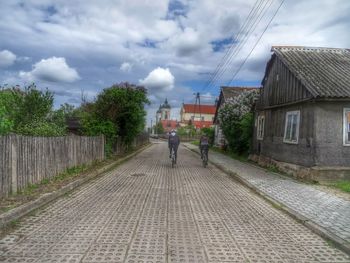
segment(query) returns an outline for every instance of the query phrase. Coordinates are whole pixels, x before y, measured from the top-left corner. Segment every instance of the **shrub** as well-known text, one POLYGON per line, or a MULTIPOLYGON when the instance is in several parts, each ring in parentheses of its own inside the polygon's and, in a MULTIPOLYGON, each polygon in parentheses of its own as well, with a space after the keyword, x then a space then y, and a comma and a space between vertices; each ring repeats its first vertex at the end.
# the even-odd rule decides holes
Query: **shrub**
POLYGON ((240 154, 246 153, 249 151, 250 147, 253 130, 253 119, 252 108, 255 100, 258 96, 258 91, 255 90, 251 91, 246 91, 237 96, 232 99, 228 100, 219 111, 218 115, 220 124, 226 139, 229 144, 229 148, 234 152, 240 154))

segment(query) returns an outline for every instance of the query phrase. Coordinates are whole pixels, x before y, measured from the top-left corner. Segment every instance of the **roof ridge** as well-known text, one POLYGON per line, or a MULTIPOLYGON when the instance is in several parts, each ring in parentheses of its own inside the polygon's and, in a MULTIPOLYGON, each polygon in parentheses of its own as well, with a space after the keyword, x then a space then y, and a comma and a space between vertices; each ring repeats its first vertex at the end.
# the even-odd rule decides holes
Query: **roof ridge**
POLYGON ((262 87, 260 86, 221 86, 222 89, 228 89, 226 88, 235 89, 258 89, 262 87))
POLYGON ((350 50, 346 48, 341 48, 323 47, 319 47, 301 46, 272 46, 271 49, 271 51, 279 50, 284 51, 290 50, 305 51, 319 51, 336 52, 350 52, 350 50))

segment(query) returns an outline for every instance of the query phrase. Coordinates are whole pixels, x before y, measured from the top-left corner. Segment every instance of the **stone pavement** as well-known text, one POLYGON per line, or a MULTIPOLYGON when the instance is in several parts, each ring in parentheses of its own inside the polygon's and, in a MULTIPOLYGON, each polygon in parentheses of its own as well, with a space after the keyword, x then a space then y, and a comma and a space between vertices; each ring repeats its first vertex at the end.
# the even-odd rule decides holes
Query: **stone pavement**
MULTIPOLYGON (((333 194, 318 189, 312 185, 305 184, 284 176, 280 176, 274 173, 269 172, 256 166, 241 162, 217 152, 211 151, 209 157, 210 161, 223 167, 235 173, 263 192, 285 206, 292 209, 301 215, 319 225, 342 239, 350 244, 350 201, 341 198, 333 194)), ((186 144, 186 146, 194 150, 198 150, 196 145, 186 144)))
POLYGON ((342 252, 329 246, 324 240, 264 200, 249 189, 214 167, 202 168, 198 156, 181 146, 179 150, 179 159, 177 167, 171 169, 166 143, 160 143, 152 146, 129 161, 103 176, 81 187, 70 194, 57 200, 36 213, 21 220, 18 227, 0 240, 0 262, 141 262, 350 262, 349 257, 342 252))

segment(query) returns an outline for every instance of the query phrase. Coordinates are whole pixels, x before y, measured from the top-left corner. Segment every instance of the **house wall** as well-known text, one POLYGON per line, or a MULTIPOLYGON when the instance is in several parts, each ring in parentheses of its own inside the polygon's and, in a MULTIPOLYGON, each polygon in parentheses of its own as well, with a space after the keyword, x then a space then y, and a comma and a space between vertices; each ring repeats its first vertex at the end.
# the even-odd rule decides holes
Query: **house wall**
POLYGON ((346 102, 337 102, 318 102, 315 107, 315 123, 316 155, 315 159, 316 165, 323 166, 350 166, 350 146, 343 146, 343 108, 350 108, 350 101, 346 102))
MULTIPOLYGON (((189 113, 184 112, 180 112, 182 113, 181 116, 181 121, 184 122, 189 121, 193 115, 194 117, 195 115, 195 120, 198 121, 200 120, 200 116, 198 112, 197 113, 193 113, 187 112, 189 113)), ((213 121, 214 115, 215 114, 201 114, 201 117, 204 117, 204 121, 213 121)))
POLYGON ((308 167, 314 166, 315 161, 314 159, 315 155, 314 128, 314 105, 311 101, 306 103, 302 103, 291 106, 269 109, 264 110, 266 111, 259 111, 255 113, 255 120, 253 142, 252 152, 255 154, 264 156, 282 162, 292 163, 308 167), (295 111, 300 110, 299 140, 297 145, 283 142, 285 126, 286 113, 289 111, 295 111), (265 123, 263 140, 257 140, 257 117, 262 114, 265 115, 265 123))
POLYGON ((296 78, 281 60, 277 56, 271 61, 271 65, 268 74, 265 79, 264 87, 261 91, 259 104, 262 104, 262 106, 272 106, 281 105, 308 99, 312 97, 306 88, 302 85, 301 81, 296 78))
POLYGON ((215 126, 215 130, 214 145, 219 146, 217 147, 221 147, 226 144, 226 141, 223 133, 221 128, 219 124, 216 124, 215 126))

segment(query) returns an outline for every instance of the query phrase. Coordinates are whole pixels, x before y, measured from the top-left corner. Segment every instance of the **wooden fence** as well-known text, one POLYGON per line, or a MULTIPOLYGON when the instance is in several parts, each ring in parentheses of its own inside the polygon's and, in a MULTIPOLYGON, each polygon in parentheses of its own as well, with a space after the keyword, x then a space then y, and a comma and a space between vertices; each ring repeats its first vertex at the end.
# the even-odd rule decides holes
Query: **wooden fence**
POLYGON ((147 133, 142 133, 135 138, 130 146, 128 146, 122 143, 121 139, 118 138, 113 148, 113 153, 117 155, 123 154, 124 153, 128 151, 130 147, 133 148, 139 148, 139 147, 148 143, 149 143, 149 134, 147 133))
POLYGON ((100 160, 104 159, 104 136, 92 137, 76 136, 54 137, 37 137, 13 135, 7 136, 0 136, 0 197, 8 196, 11 192, 15 193, 30 184, 34 184, 39 182, 46 178, 50 178, 58 174, 71 167, 89 163, 95 160, 100 160))

